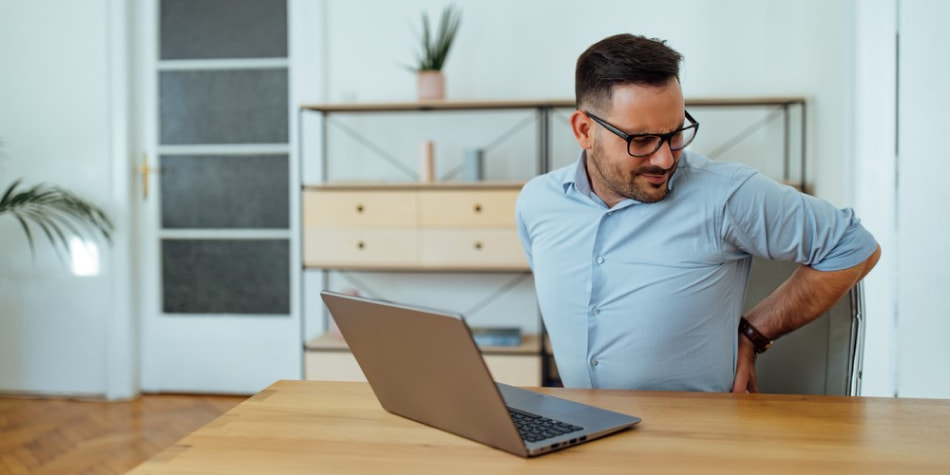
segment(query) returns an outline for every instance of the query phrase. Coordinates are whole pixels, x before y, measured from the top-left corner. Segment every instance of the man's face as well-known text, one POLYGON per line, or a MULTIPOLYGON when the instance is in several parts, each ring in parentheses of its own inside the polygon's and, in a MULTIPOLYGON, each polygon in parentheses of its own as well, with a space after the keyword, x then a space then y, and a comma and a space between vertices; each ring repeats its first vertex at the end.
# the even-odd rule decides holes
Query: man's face
MULTIPOLYGON (((670 179, 675 172, 682 151, 671 151, 668 143, 663 143, 659 150, 646 157, 633 157, 627 153, 627 144, 623 139, 588 118, 591 127, 587 166, 593 191, 611 207, 623 199, 630 198, 646 203, 658 202, 666 196, 670 179)), ((683 126, 685 119, 685 104, 679 82, 674 78, 662 86, 636 85, 614 85, 610 111, 590 111, 627 134, 660 133, 672 132, 683 126)))

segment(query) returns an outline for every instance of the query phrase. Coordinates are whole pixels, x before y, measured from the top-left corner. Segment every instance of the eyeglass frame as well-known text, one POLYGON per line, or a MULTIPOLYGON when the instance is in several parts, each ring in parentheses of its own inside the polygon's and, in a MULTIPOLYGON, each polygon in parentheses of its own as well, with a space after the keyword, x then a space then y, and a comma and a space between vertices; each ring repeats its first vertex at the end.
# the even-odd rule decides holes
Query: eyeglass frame
POLYGON ((594 121, 622 139, 626 142, 628 155, 638 158, 648 157, 661 149, 664 143, 668 143, 671 151, 679 151, 685 149, 695 138, 698 133, 699 123, 690 115, 688 111, 684 110, 685 118, 690 121, 691 125, 679 128, 671 132, 663 134, 652 133, 634 134, 628 134, 601 118, 593 114, 588 111, 584 110, 584 114, 594 121), (659 137, 660 139, 656 148, 652 151, 646 154, 635 154, 630 151, 630 145, 633 140, 641 137, 659 137), (691 128, 695 129, 693 136, 688 143, 684 144, 683 147, 674 149, 671 141, 673 136, 691 128))

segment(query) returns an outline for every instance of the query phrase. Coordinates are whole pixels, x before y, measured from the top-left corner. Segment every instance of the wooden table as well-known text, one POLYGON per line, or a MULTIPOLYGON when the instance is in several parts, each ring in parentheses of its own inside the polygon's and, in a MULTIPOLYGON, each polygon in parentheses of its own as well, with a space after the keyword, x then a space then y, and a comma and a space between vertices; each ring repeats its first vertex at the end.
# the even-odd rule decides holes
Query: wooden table
POLYGON ((603 473, 759 473, 891 473, 950 473, 950 400, 866 398, 555 389, 541 391, 642 417, 643 421, 636 429, 530 460, 514 456, 382 411, 367 383, 279 381, 136 468, 132 474, 166 474, 401 473, 476 474, 480 475, 534 473, 583 475, 603 473))

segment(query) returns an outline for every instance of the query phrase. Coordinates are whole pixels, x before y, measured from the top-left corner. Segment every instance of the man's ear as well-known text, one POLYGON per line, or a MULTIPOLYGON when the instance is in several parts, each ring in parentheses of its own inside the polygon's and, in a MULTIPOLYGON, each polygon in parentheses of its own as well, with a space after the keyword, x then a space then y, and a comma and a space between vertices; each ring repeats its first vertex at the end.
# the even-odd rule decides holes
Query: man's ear
POLYGON ((593 134, 589 118, 582 110, 575 110, 570 118, 570 122, 573 134, 581 148, 585 150, 591 150, 593 146, 592 134, 593 134))

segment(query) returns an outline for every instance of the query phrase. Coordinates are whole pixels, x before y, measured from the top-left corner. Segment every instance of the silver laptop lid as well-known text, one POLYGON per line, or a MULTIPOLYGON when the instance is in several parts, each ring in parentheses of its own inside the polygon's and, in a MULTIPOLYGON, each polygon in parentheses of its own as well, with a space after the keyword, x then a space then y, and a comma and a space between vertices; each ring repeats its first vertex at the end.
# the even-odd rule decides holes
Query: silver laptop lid
POLYGON ((471 336, 470 331, 460 315, 438 311, 405 306, 323 291, 321 296, 383 408, 392 413, 522 456, 528 455, 525 444, 511 420, 506 406, 471 336))

